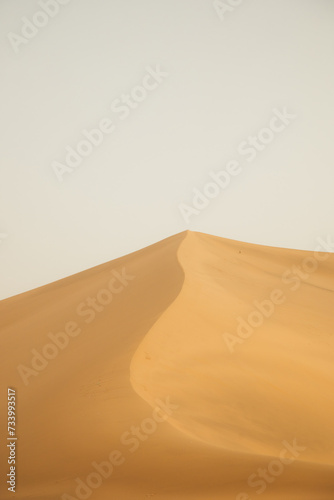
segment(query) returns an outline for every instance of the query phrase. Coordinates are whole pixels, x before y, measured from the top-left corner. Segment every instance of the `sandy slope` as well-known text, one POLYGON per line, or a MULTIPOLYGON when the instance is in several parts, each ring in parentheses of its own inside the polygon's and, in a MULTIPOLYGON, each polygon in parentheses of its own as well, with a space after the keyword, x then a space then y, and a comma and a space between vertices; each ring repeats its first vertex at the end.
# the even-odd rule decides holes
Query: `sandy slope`
MULTIPOLYGON (((332 500, 334 496, 334 401, 333 334, 332 321, 334 256, 322 254, 318 269, 299 279, 291 279, 291 269, 314 253, 251 245, 187 231, 122 258, 16 297, 0 302, 2 360, 0 413, 5 416, 7 386, 16 387, 18 406, 18 474, 16 499, 48 499, 85 498, 85 490, 76 490, 78 477, 87 484, 87 476, 102 486, 86 490, 86 497, 98 500, 116 499, 245 500, 257 498, 297 500, 332 500), (246 319, 256 309, 253 301, 266 301, 273 294, 283 302, 270 307, 260 327, 248 327, 245 338, 237 337, 238 316, 246 319), (110 462, 115 461, 112 473, 105 463, 104 479, 92 463, 110 462), (44 348, 54 340, 53 335, 66 330, 69 334, 57 336, 64 348, 44 348), (44 351, 54 359, 36 361, 32 368, 32 357, 44 351), (99 301, 88 304, 89 297, 99 301)), ((1 471, 7 474, 6 449, 1 445, 1 471)), ((10 498, 13 494, 6 492, 2 479, 0 498, 10 498)))

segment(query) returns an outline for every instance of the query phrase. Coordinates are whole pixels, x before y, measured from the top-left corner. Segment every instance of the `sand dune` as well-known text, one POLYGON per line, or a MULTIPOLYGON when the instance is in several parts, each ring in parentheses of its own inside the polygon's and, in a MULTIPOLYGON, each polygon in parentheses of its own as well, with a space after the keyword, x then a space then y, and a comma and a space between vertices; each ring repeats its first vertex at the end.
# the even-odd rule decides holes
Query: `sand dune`
MULTIPOLYGON (((266 500, 332 500, 334 496, 334 401, 333 334, 332 321, 334 255, 266 247, 236 242, 199 233, 185 232, 124 257, 43 287, 0 302, 2 363, 0 412, 5 415, 7 386, 15 387, 17 395, 17 499, 69 500, 75 498, 109 499, 204 500, 211 499, 251 500, 259 495, 266 500)), ((1 448, 1 469, 7 473, 7 451, 1 448)), ((2 480, 1 499, 12 496, 2 480)))

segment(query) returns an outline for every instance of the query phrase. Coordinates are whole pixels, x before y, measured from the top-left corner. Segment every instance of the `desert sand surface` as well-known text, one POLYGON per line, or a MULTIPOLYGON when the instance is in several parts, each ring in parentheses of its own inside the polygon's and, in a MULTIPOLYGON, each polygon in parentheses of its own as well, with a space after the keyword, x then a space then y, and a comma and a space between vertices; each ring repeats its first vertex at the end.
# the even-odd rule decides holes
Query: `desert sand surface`
POLYGON ((47 500, 63 499, 124 500, 255 500, 334 500, 334 373, 333 358, 334 254, 266 247, 187 231, 121 258, 45 286, 0 302, 1 334, 1 485, 0 498, 47 500), (16 390, 16 493, 8 492, 4 477, 8 472, 6 441, 7 386, 16 390))

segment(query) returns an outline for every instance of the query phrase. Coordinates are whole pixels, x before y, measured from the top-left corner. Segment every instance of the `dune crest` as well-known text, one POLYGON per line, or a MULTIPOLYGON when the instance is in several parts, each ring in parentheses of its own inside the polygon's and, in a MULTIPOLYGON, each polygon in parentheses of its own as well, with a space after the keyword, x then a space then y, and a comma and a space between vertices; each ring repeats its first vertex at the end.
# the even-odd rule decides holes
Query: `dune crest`
MULTIPOLYGON (((269 475, 262 498, 266 500, 333 500, 333 464, 333 414, 333 337, 331 325, 333 254, 319 264, 319 268, 293 292, 291 277, 282 284, 282 274, 312 253, 251 245, 186 231, 123 257, 42 287, 0 302, 0 335, 3 349, 1 363, 4 375, 0 380, 2 395, 11 387, 16 388, 18 421, 18 499, 63 500, 89 498, 96 500, 122 499, 193 500, 250 500, 258 492, 260 470, 266 470, 269 475), (254 309, 253 300, 266 300, 274 288, 282 288, 287 300, 231 352, 222 334, 236 334, 238 316, 246 317, 254 309), (114 449, 125 459, 107 478, 97 464, 106 464, 114 449), (170 410, 168 421, 155 422, 152 407, 161 406, 157 399, 170 410), (102 486, 87 490, 92 473, 102 486), (283 464, 272 459, 283 451, 288 461, 283 464), (17 368, 23 365, 31 370, 24 378, 17 368), (73 331, 73 321, 76 325, 75 335, 64 335, 73 331)), ((0 485, 0 498, 11 497, 3 481, 0 485)), ((4 397, 0 399, 0 413, 5 416, 7 403, 4 397)), ((6 448, 0 448, 0 462, 6 464, 6 448)))
POLYGON ((333 464, 334 433, 332 423, 334 412, 334 398, 332 389, 334 385, 332 316, 334 255, 319 263, 319 269, 302 282, 297 290, 292 290, 286 273, 294 266, 300 266, 304 258, 312 256, 312 252, 265 247, 218 238, 199 233, 188 232, 178 249, 178 259, 185 275, 183 285, 177 297, 144 337, 132 359, 130 371, 132 386, 141 397, 153 406, 156 398, 168 394, 180 407, 168 422, 185 433, 206 443, 233 451, 276 456, 283 441, 295 440, 304 449, 298 459, 304 461, 333 464), (234 351, 230 352, 223 333, 237 335, 238 317, 247 318, 249 313, 256 310, 253 301, 264 302, 274 290, 280 290, 285 301, 275 307, 274 312, 246 338, 233 345, 234 351))

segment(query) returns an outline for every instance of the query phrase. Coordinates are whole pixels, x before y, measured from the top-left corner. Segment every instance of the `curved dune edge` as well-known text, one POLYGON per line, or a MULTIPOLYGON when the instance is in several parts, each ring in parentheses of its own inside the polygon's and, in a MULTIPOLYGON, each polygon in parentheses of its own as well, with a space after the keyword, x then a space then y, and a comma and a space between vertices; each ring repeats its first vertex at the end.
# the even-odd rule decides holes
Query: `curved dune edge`
MULTIPOLYGON (((1 390, 5 394, 9 385, 17 389, 19 433, 18 475, 19 479, 16 497, 20 500, 60 500, 65 493, 76 499, 77 479, 84 481, 94 472, 93 462, 106 462, 112 450, 118 449, 125 459, 90 497, 99 500, 118 498, 125 500, 155 498, 159 500, 240 500, 241 491, 253 498, 259 486, 248 484, 248 480, 272 462, 269 457, 278 457, 283 447, 281 437, 291 446, 296 437, 298 446, 308 447, 297 460, 285 466, 280 477, 272 475, 262 498, 266 500, 333 500, 333 466, 325 465, 333 443, 328 424, 333 407, 328 385, 332 377, 332 367, 327 363, 333 346, 327 323, 322 320, 316 339, 314 333, 320 317, 327 319, 332 292, 308 295, 311 288, 331 289, 330 274, 333 269, 332 261, 324 262, 305 287, 290 297, 294 302, 288 334, 294 338, 293 348, 283 338, 275 342, 275 353, 259 328, 231 357, 222 338, 222 310, 225 328, 234 329, 236 309, 249 310, 249 300, 265 288, 267 293, 287 263, 296 263, 308 253, 265 248, 192 233, 179 233, 139 251, 56 282, 0 302, 0 335, 3 348, 1 362, 4 375, 0 381, 1 390), (76 321, 81 329, 56 356, 25 385, 17 370, 19 364, 31 366, 32 348, 41 354, 50 341, 49 332, 62 334, 68 321, 76 321), (88 322, 78 312, 78 305, 101 294, 115 271, 122 273, 124 268, 130 283, 88 322), (172 405, 179 405, 167 422, 158 423, 155 433, 145 427, 146 436, 134 439, 132 434, 146 422, 150 427, 155 396, 165 402, 168 395, 172 405), (296 424, 296 418, 287 426, 290 416, 308 396, 305 387, 308 383, 310 392, 308 410, 296 424), (306 336, 313 350, 312 360, 304 345, 306 336), (291 375, 290 360, 300 376, 295 380, 291 375), (312 433, 319 426, 327 438, 327 449, 319 430, 312 433), (138 393, 134 391, 129 378, 130 363, 133 384, 138 393), (304 321, 304 308, 314 312, 309 314, 304 321), (259 419, 256 411, 260 406, 263 410, 259 419), (288 368, 281 377, 285 362, 288 368), (326 341, 328 353, 322 351, 326 341), (300 324, 304 331, 297 335, 300 324)), ((277 332, 286 319, 284 310, 270 319, 270 332, 277 332)), ((0 413, 6 415, 6 398, 0 398, 0 413)), ((0 498, 12 496, 1 482, 0 498)), ((6 464, 6 448, 0 449, 0 460, 6 464)))
POLYGON ((332 423, 334 408, 333 386, 334 370, 332 365, 333 337, 331 328, 333 287, 330 277, 334 269, 334 255, 320 262, 317 271, 311 274, 294 291, 290 274, 282 281, 282 276, 305 259, 314 256, 312 252, 267 247, 243 243, 188 231, 177 252, 178 260, 185 275, 183 286, 176 298, 162 314, 140 343, 131 361, 130 378, 132 386, 136 393, 154 408, 156 398, 168 397, 178 408, 167 421, 174 427, 192 437, 211 445, 235 452, 277 457, 283 442, 296 442, 299 448, 298 460, 321 464, 333 464, 334 433, 332 423), (241 343, 235 344, 231 353, 223 333, 236 334, 238 317, 246 318, 255 309, 254 300, 261 302, 268 299, 274 289, 280 289, 284 302, 274 307, 274 312, 241 343))

